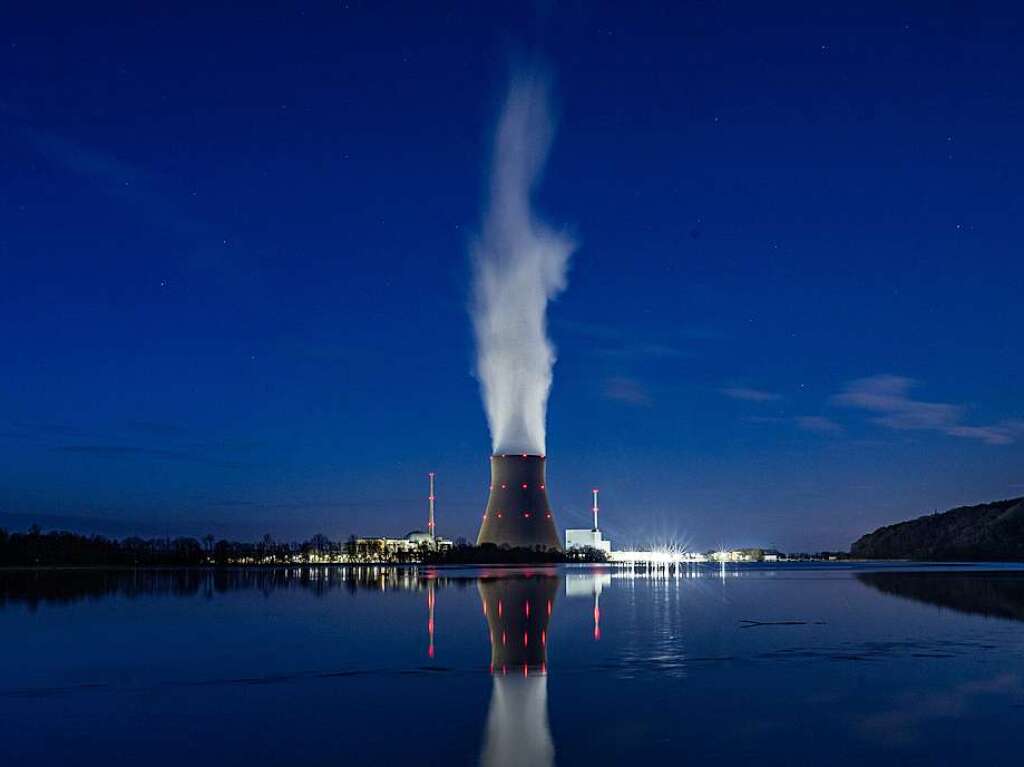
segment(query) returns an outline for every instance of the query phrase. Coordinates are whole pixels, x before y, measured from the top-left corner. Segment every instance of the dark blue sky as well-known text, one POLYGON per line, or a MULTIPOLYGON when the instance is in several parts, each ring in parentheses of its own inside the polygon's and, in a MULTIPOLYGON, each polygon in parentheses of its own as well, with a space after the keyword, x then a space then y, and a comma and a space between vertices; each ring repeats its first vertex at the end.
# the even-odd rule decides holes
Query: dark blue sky
POLYGON ((697 546, 760 544, 790 549, 840 546, 879 524, 955 505, 1024 494, 1024 355, 1020 341, 1021 259, 1024 12, 1016 5, 867 3, 845 8, 736 2, 543 4, 311 2, 254 5, 39 3, 4 12, 0 47, 0 522, 130 532, 293 536, 403 533, 424 524, 425 472, 439 473, 439 533, 474 537, 487 492, 489 437, 473 369, 467 246, 481 218, 491 132, 511 60, 539 48, 555 76, 559 130, 537 204, 549 223, 568 226, 578 240, 567 289, 548 312, 558 355, 548 417, 549 488, 561 527, 585 521, 591 486, 603 488, 604 526, 617 542, 685 537, 697 546))

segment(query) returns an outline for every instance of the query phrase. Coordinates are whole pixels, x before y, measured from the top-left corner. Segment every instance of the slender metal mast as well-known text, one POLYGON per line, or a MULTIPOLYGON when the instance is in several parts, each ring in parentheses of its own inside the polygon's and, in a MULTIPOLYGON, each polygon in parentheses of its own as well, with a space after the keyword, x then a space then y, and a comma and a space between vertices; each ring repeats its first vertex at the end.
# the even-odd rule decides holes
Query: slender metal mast
POLYGON ((595 488, 592 492, 593 492, 593 529, 595 532, 599 529, 598 524, 598 510, 599 512, 598 498, 599 490, 595 488))
POLYGON ((431 538, 435 538, 435 503, 434 480, 435 475, 433 471, 427 474, 429 479, 428 514, 428 533, 431 538))

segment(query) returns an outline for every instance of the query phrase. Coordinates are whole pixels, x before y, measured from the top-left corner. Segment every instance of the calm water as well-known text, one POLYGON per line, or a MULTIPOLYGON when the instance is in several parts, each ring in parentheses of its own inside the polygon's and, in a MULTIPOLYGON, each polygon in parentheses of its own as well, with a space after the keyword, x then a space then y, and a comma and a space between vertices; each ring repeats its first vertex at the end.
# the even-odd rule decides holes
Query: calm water
POLYGON ((524 765, 615 764, 713 759, 720 763, 877 765, 1018 764, 1024 732, 1024 570, 1003 568, 707 567, 676 577, 652 577, 604 569, 462 570, 345 568, 271 571, 124 573, 0 573, 0 746, 4 764, 287 764, 301 762, 371 765, 390 763, 524 765))

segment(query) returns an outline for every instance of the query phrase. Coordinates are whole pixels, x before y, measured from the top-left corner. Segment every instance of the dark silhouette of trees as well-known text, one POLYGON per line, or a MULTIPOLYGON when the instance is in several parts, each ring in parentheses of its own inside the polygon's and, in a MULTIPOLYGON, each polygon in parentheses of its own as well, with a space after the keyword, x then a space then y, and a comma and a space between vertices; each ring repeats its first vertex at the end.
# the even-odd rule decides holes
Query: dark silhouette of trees
POLYGON ((34 526, 26 533, 13 533, 0 529, 0 567, 59 567, 63 566, 166 567, 322 564, 336 563, 407 564, 422 562, 433 564, 532 564, 574 562, 605 562, 604 552, 592 549, 561 551, 556 550, 500 547, 490 544, 479 546, 464 544, 436 551, 425 544, 419 547, 394 547, 382 539, 358 539, 353 536, 345 543, 335 542, 320 532, 301 544, 277 543, 268 533, 255 543, 217 540, 210 533, 200 540, 189 537, 143 539, 139 537, 129 537, 119 541, 101 536, 89 536, 63 531, 42 532, 38 526, 34 526))
POLYGON ((907 559, 929 561, 1024 561, 1024 498, 1015 498, 975 506, 955 508, 942 513, 926 515, 909 521, 883 527, 863 536, 852 545, 851 553, 854 557, 866 559, 907 559))
POLYGON ((160 566, 169 565, 188 566, 205 564, 206 556, 200 543, 195 538, 158 538, 154 539, 128 538, 118 541, 101 536, 86 536, 63 531, 43 532, 34 524, 27 533, 10 533, 0 530, 0 566, 59 566, 66 565, 89 566, 160 566))

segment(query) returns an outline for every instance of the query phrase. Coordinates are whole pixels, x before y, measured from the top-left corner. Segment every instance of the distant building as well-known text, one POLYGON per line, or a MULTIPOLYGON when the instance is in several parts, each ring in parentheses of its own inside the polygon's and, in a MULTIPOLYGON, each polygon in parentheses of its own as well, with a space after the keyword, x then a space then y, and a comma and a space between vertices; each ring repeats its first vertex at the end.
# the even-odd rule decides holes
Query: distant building
POLYGON ((423 531, 415 530, 400 538, 375 537, 355 539, 355 549, 354 553, 356 561, 390 561, 394 559, 403 559, 410 561, 424 550, 439 550, 453 547, 453 542, 448 539, 433 537, 423 531))
POLYGON ((425 545, 429 547, 436 545, 436 542, 432 535, 426 532, 418 530, 414 530, 407 534, 403 540, 404 540, 416 547, 425 545))
POLYGON ((429 486, 427 517, 427 531, 414 530, 401 538, 373 537, 355 538, 347 553, 347 561, 356 562, 417 562, 425 552, 448 549, 454 547, 453 540, 436 536, 435 517, 435 472, 428 473, 429 486))
POLYGON ((593 489, 593 529, 565 529, 565 546, 567 550, 575 548, 592 548, 611 554, 611 541, 604 539, 598 525, 598 497, 599 489, 593 489))
POLYGON ((713 561, 721 563, 778 562, 782 556, 781 553, 775 550, 767 550, 759 548, 744 548, 746 549, 725 550, 709 552, 707 556, 713 561))
POLYGON ((606 553, 611 553, 611 541, 603 539, 601 530, 583 529, 565 529, 565 545, 566 549, 589 547, 603 551, 606 553))

